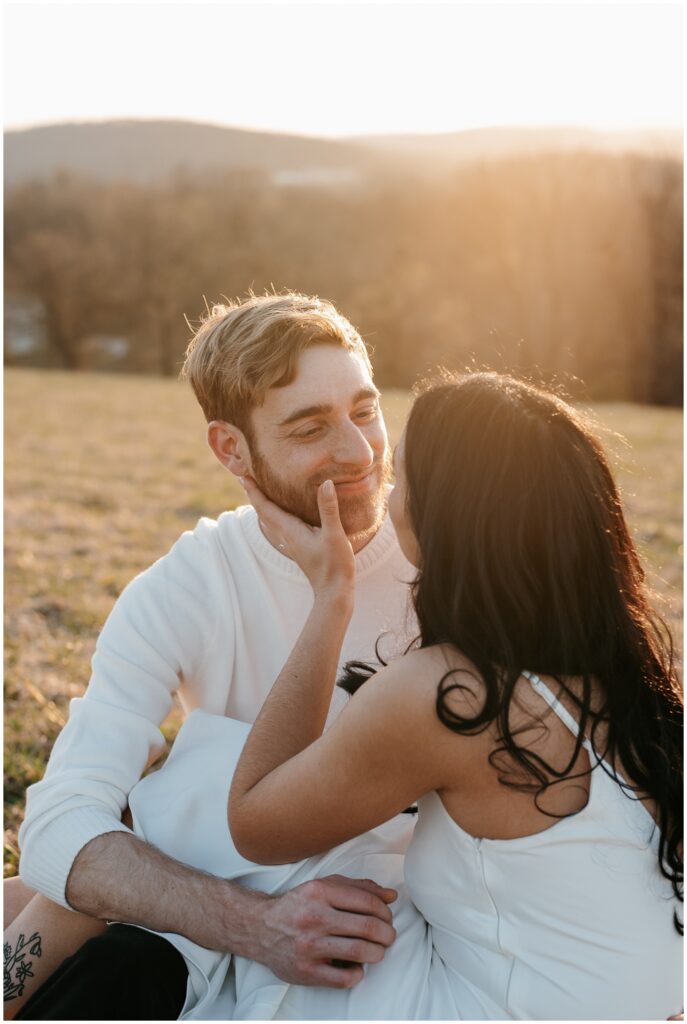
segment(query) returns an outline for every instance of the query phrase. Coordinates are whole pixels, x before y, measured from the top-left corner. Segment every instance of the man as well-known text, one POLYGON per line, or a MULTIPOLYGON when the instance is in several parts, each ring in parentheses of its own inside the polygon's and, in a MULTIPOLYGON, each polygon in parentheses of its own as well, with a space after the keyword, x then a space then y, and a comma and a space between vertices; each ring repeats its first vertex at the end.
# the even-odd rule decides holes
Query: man
MULTIPOLYGON (((185 710, 199 708, 252 723, 301 630, 312 600, 307 580, 286 552, 274 548, 262 532, 255 510, 248 506, 213 521, 203 520, 122 593, 100 636, 93 661, 93 675, 85 697, 72 703, 69 721, 56 743, 43 781, 29 789, 26 818, 20 833, 22 879, 56 903, 101 920, 131 922, 156 932, 175 933, 204 948, 229 951, 266 965, 282 979, 300 984, 348 985, 353 975, 345 962, 375 962, 394 938, 383 891, 371 883, 335 878, 301 886, 275 900, 178 863, 133 835, 122 819, 129 793, 163 741, 159 729, 177 689, 185 710)), ((190 344, 184 369, 208 420, 208 441, 217 459, 237 477, 252 476, 271 499, 311 524, 318 524, 316 489, 328 477, 336 484, 342 521, 357 557, 356 607, 341 658, 375 661, 375 643, 384 634, 380 654, 385 660, 401 653, 413 635, 405 585, 414 573, 399 550, 385 511, 387 438, 365 346, 356 331, 328 302, 291 293, 252 298, 237 306, 215 307, 190 344)), ((156 1002, 148 1016, 173 1017, 181 1012, 185 983, 183 960, 170 961, 159 937, 118 925, 71 957, 26 1006, 28 1019, 144 1017, 147 996, 170 990, 169 970, 182 971, 182 981, 168 1003, 156 1002), (141 987, 107 985, 113 963, 129 955, 134 968, 146 958, 141 987)))

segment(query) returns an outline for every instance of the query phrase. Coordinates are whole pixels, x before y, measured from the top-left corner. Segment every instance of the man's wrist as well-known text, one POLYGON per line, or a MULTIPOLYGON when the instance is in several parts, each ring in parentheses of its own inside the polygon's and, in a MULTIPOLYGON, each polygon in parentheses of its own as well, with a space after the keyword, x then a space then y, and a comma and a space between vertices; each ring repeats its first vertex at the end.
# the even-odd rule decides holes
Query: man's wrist
POLYGON ((244 888, 236 883, 219 880, 222 888, 215 910, 220 907, 219 917, 221 932, 218 936, 219 942, 216 947, 245 958, 264 962, 264 948, 260 938, 263 931, 265 911, 274 898, 264 893, 244 888))
POLYGON ((261 931, 262 904, 270 898, 213 875, 206 874, 170 858, 131 834, 112 833, 97 837, 85 846, 74 861, 67 885, 67 898, 72 908, 96 918, 140 925, 154 931, 180 934, 207 948, 248 955, 248 951, 258 946, 257 933, 261 931))

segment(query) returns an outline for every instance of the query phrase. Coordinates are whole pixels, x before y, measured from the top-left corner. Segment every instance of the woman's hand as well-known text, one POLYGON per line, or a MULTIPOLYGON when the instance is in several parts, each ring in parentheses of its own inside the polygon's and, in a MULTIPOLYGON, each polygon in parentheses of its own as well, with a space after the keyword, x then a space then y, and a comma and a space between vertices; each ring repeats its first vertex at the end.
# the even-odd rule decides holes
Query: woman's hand
POLYGON ((317 496, 321 527, 312 527, 285 511, 265 497, 252 478, 246 476, 242 481, 250 501, 257 511, 262 529, 270 543, 296 562, 310 581, 316 597, 325 596, 352 601, 355 576, 355 563, 353 550, 341 524, 335 485, 329 480, 319 486, 317 496))
MULTIPOLYGON (((244 478, 243 485, 258 514, 263 532, 272 544, 298 563, 314 588, 315 599, 295 646, 271 689, 246 741, 234 773, 228 805, 228 819, 237 849, 250 859, 252 845, 266 836, 272 841, 269 856, 276 856, 275 864, 287 861, 275 829, 275 802, 279 809, 276 818, 289 806, 291 796, 280 788, 281 773, 275 771, 303 752, 322 735, 329 710, 343 643, 353 609, 355 566, 353 551, 340 522, 336 492, 330 480, 317 489, 321 527, 312 527, 281 509, 265 497, 252 479, 244 478)), ((312 789, 312 779, 305 784, 312 789)))

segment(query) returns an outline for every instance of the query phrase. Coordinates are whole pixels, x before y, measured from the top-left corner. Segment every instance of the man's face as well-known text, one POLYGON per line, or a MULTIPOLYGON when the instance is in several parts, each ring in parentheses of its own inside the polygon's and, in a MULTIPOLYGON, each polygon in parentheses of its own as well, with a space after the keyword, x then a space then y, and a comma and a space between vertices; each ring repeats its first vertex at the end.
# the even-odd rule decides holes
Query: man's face
POLYGON ((363 361, 355 354, 335 345, 317 345, 305 350, 300 357, 296 377, 288 386, 269 389, 262 405, 251 411, 251 459, 253 476, 263 492, 278 505, 312 525, 319 525, 317 489, 325 479, 332 479, 336 487, 342 524, 350 539, 370 537, 380 525, 385 513, 385 485, 389 476, 386 429, 379 406, 377 390, 363 361))

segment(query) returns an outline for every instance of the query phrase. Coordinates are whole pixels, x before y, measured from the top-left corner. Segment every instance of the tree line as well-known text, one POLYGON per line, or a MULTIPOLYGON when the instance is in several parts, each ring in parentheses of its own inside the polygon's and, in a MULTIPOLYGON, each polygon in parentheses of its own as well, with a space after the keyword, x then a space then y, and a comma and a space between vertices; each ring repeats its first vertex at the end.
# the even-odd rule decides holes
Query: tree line
POLYGON ((93 337, 125 337, 129 347, 115 365, 129 372, 177 374, 190 333, 187 321, 195 322, 207 303, 266 289, 290 288, 331 298, 359 329, 371 348, 380 384, 405 387, 438 363, 455 369, 470 364, 524 372, 589 397, 676 404, 682 401, 682 161, 676 157, 592 152, 558 152, 469 163, 434 177, 399 173, 352 188, 277 186, 267 173, 244 171, 192 177, 181 173, 162 184, 98 183, 64 174, 9 189, 5 209, 5 304, 29 302, 40 312, 43 346, 22 356, 6 348, 6 359, 76 369, 93 365, 93 337))

